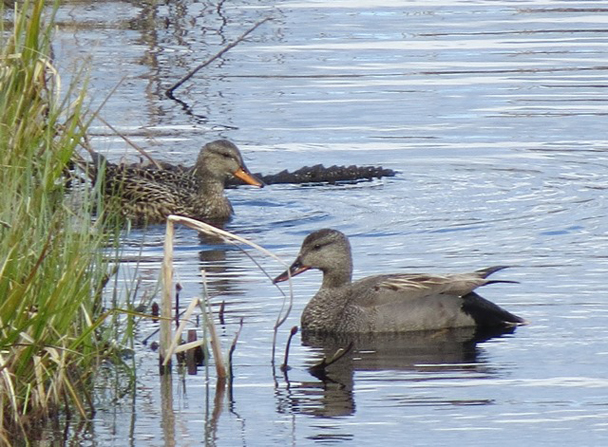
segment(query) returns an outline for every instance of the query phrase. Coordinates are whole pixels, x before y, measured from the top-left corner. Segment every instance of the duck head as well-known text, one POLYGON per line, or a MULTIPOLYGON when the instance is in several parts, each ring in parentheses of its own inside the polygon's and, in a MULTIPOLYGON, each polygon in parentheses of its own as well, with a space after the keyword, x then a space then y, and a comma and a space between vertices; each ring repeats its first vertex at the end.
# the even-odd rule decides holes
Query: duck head
POLYGON ((274 283, 285 281, 291 276, 295 276, 309 269, 318 269, 322 271, 324 275, 324 283, 334 286, 350 282, 352 275, 352 261, 351 248, 348 239, 342 232, 331 229, 322 229, 309 234, 304 240, 299 253, 296 259, 287 270, 273 280, 274 283))
POLYGON ((231 176, 233 176, 248 184, 259 187, 264 187, 263 182, 251 174, 245 164, 241 154, 236 145, 226 140, 216 140, 205 145, 199 155, 197 162, 197 168, 203 177, 219 177, 223 181, 231 176))

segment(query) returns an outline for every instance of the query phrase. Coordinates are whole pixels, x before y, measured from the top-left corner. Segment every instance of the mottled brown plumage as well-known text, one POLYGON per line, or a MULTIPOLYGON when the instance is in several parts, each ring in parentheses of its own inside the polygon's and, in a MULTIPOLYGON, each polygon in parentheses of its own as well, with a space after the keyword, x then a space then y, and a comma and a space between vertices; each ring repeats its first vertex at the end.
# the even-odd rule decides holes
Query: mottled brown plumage
POLYGON ((218 140, 207 144, 200 151, 195 167, 191 170, 175 169, 174 170, 130 167, 106 163, 104 180, 104 192, 111 202, 120 207, 121 213, 136 224, 163 223, 170 214, 181 215, 212 223, 224 223, 233 215, 233 208, 224 194, 224 186, 227 178, 234 176, 249 184, 262 187, 263 183, 250 174, 237 147, 227 140, 218 140))
POLYGON ((501 281, 487 280, 488 276, 505 267, 492 267, 470 273, 441 275, 419 274, 392 274, 371 276, 352 283, 352 258, 350 245, 346 236, 337 230, 323 229, 310 234, 305 238, 298 256, 288 271, 278 276, 274 281, 281 282, 312 268, 322 270, 323 280, 321 287, 305 308, 301 319, 302 331, 316 333, 373 333, 433 330, 462 327, 486 328, 524 324, 525 320, 510 313, 473 292, 477 287, 501 281))

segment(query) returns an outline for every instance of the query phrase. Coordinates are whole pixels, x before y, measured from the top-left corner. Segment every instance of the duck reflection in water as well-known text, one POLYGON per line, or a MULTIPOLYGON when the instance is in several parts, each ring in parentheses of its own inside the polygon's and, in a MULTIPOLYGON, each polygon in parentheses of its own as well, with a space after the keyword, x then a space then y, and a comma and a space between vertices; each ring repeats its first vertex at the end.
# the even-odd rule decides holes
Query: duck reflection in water
MULTIPOLYGON (((217 236, 201 233, 199 233, 199 241, 203 249, 199 251, 199 269, 205 272, 205 280, 207 290, 211 297, 218 296, 243 296, 247 293, 239 280, 242 274, 243 257, 247 257, 241 251, 217 236)), ((234 305, 239 302, 232 300, 230 304, 234 305)), ((220 304, 216 301, 214 304, 220 304)))
MULTIPOLYGON (((500 375, 500 369, 489 364, 483 348, 477 345, 494 337, 506 336, 513 332, 513 328, 490 332, 469 327, 434 331, 382 334, 303 334, 302 343, 311 348, 316 356, 310 363, 310 372, 316 380, 291 381, 285 374, 288 386, 284 393, 279 393, 280 411, 301 413, 324 417, 334 417, 352 415, 356 410, 354 389, 356 374, 380 373, 377 380, 393 383, 398 376, 401 380, 419 382, 446 378, 446 373, 452 380, 467 379, 472 377, 500 375), (339 349, 351 347, 345 355, 325 369, 314 368, 323 360, 331 358, 339 349)), ((489 405, 492 401, 464 400, 457 403, 463 405, 489 405)), ((429 404, 417 400, 415 396, 403 396, 408 405, 429 404)), ((438 403, 455 404, 452 400, 438 403)))

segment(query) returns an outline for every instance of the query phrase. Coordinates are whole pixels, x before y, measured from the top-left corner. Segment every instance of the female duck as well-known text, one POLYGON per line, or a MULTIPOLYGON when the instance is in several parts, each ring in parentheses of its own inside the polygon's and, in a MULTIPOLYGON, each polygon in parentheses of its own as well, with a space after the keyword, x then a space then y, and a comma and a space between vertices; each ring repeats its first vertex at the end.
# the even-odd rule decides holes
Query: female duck
POLYGON ((175 169, 159 169, 137 168, 106 164, 104 187, 105 195, 117 201, 123 215, 138 224, 147 223, 160 223, 165 221, 168 215, 175 214, 215 223, 224 223, 233 215, 233 208, 224 194, 225 181, 231 176, 237 177, 248 184, 260 187, 264 184, 251 174, 245 165, 239 150, 234 144, 226 140, 219 140, 206 144, 201 150, 193 170, 175 169))
POLYGON ((514 326, 527 323, 523 319, 510 313, 473 292, 476 287, 498 282, 511 282, 487 280, 488 276, 505 267, 492 267, 470 273, 442 275, 414 274, 392 274, 371 276, 352 283, 352 259, 349 241, 343 233, 332 229, 323 229, 306 236, 298 257, 287 271, 275 278, 274 282, 281 282, 312 268, 323 271, 323 281, 320 289, 304 309, 301 320, 302 332, 319 333, 371 333, 433 330, 463 327, 489 328, 514 326))

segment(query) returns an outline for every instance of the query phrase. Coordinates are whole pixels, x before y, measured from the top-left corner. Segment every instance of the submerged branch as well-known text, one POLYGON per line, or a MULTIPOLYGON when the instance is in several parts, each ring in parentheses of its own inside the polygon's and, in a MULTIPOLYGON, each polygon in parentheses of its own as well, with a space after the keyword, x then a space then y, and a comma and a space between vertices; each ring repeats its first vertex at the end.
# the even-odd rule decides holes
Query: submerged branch
POLYGON ((151 163, 158 169, 162 169, 162 165, 158 162, 146 151, 109 123, 98 114, 96 115, 97 119, 98 119, 111 130, 128 144, 136 150, 151 163))
POLYGON ((272 20, 272 18, 268 17, 258 22, 252 27, 244 33, 236 40, 226 46, 221 50, 209 59, 196 67, 188 73, 176 83, 165 91, 166 94, 169 98, 174 99, 173 92, 200 70, 208 65, 215 60, 221 57, 221 56, 240 43, 251 33, 261 25, 266 22, 272 20))

